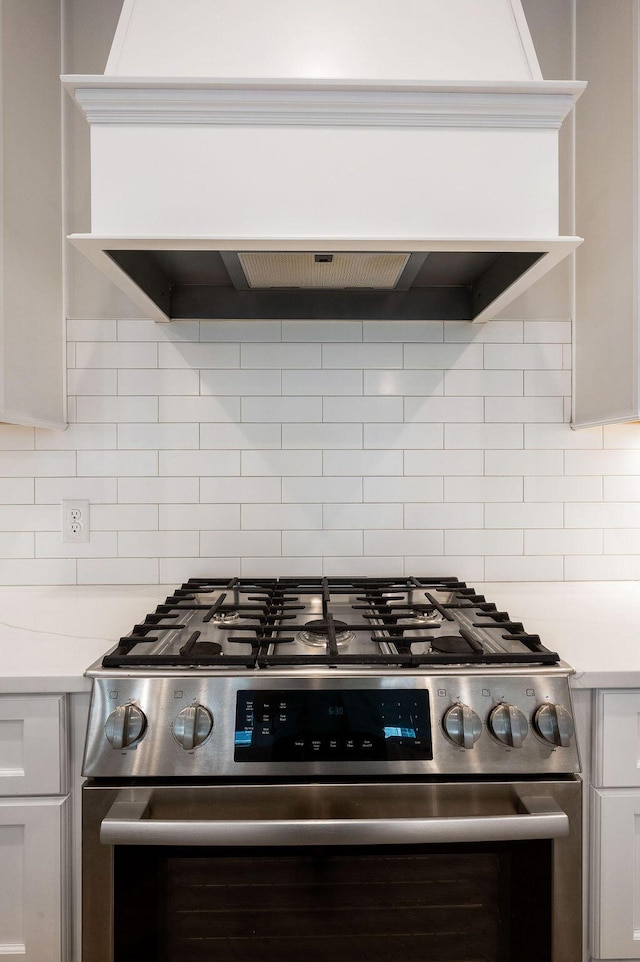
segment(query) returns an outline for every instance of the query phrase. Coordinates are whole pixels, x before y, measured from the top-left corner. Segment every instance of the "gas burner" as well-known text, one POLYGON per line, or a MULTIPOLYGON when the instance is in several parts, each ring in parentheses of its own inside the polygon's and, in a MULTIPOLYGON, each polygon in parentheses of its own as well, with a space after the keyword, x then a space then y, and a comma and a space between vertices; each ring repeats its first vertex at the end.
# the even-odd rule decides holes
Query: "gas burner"
POLYGON ((436 609, 414 607, 408 613, 408 617, 415 621, 425 625, 432 624, 438 624, 442 623, 444 619, 442 614, 436 609))
MULTIPOLYGON (((314 647, 326 647, 328 636, 328 623, 326 619, 318 619, 305 623, 305 630, 299 633, 298 637, 304 644, 314 647)), ((348 625, 344 622, 333 619, 333 625, 335 630, 336 642, 338 647, 345 646, 355 639, 355 634, 348 629, 348 625)))
POLYGON ((234 609, 224 610, 222 609, 215 612, 210 620, 215 624, 227 624, 235 622, 240 616, 238 611, 234 609))

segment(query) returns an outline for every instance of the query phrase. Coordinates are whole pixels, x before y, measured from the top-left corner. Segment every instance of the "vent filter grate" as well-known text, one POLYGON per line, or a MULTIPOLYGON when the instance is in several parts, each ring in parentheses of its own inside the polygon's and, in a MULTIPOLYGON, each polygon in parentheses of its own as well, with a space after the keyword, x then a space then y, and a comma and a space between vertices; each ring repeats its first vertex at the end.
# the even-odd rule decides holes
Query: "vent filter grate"
POLYGON ((275 288, 338 289, 368 288, 373 289, 393 289, 399 281, 410 255, 406 253, 365 253, 247 252, 237 254, 250 288, 261 289, 275 288))

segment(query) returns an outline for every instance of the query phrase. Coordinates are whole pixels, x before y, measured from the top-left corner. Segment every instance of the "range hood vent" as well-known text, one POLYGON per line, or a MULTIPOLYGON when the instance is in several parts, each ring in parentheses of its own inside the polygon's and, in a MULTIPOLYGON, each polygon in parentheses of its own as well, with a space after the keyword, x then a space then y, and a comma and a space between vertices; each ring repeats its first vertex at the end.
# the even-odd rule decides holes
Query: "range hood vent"
POLYGON ((543 80, 519 0, 347 0, 324 0, 321 19, 312 0, 189 0, 188 9, 172 0, 125 0, 105 75, 62 78, 91 125, 92 231, 69 239, 153 319, 440 319, 489 320, 580 243, 580 238, 558 235, 558 131, 585 84, 543 80))

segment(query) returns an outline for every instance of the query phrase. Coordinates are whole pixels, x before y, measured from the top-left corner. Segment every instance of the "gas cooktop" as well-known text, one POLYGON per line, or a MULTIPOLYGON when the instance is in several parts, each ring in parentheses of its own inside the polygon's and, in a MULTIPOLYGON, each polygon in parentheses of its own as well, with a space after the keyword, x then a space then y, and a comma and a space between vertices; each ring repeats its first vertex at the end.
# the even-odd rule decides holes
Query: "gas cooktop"
POLYGON ((457 578, 329 578, 230 579, 189 579, 129 633, 102 660, 103 669, 244 669, 391 666, 410 669, 422 666, 552 665, 560 661, 557 653, 545 649, 537 635, 528 634, 521 625, 457 578))

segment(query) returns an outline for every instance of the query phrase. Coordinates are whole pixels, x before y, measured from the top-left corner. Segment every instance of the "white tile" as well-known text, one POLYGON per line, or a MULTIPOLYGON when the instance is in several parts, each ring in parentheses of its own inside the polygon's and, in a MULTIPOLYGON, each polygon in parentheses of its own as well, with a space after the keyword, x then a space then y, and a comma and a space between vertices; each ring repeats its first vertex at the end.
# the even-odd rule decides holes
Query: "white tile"
POLYGON ((167 396, 159 398, 159 414, 158 421, 163 422, 232 422, 240 420, 240 397, 230 397, 200 396, 176 397, 167 396))
POLYGON ((526 556, 520 557, 508 556, 504 557, 498 556, 486 556, 485 561, 485 577, 487 581, 563 581, 563 558, 556 556, 526 556))
MULTIPOLYGON (((30 450, 34 449, 35 443, 35 431, 33 427, 29 427, 9 424, 0 424, 0 450, 30 450)), ((50 430, 46 433, 56 436, 67 432, 53 431, 50 430)))
POLYGON ((552 448, 573 449, 601 449, 603 444, 603 435, 601 427, 574 430, 567 424, 530 423, 524 426, 525 438, 525 447, 529 449, 548 449, 552 448))
POLYGON ((136 558, 86 559, 77 559, 77 584, 153 584, 158 583, 158 559, 140 557, 136 558))
POLYGON ((455 449, 521 449, 523 445, 523 426, 518 424, 463 424, 451 423, 444 426, 444 442, 446 448, 455 449))
POLYGON ((524 322, 524 341, 528 343, 562 343, 571 344, 571 322, 562 320, 554 321, 546 321, 534 320, 524 322))
POLYGON ((240 528, 240 509, 238 505, 192 504, 164 504, 159 506, 159 521, 158 526, 160 530, 182 531, 219 530, 236 530, 240 528))
POLYGON ((159 575, 160 583, 174 585, 187 581, 190 577, 219 578, 229 579, 241 576, 241 565, 239 557, 231 558, 199 558, 159 558, 159 575))
POLYGON ((13 504, 9 505, 4 504, 0 506, 0 531, 61 531, 61 511, 59 505, 19 505, 13 504))
POLYGON ((202 532, 200 536, 201 554, 209 556, 230 556, 237 555, 241 557, 277 557, 282 555, 281 541, 282 537, 281 532, 269 531, 261 531, 242 530, 238 531, 224 531, 202 532))
MULTIPOLYGON (((122 395, 172 395, 198 395, 200 391, 200 380, 197 370, 158 369, 156 370, 119 370, 118 375, 118 381, 117 390, 106 392, 122 395)), ((93 391, 84 391, 88 394, 101 393, 93 391)))
POLYGON ((163 342, 158 345, 158 368, 177 369, 185 367, 191 369, 219 369, 238 368, 240 364, 240 349, 238 344, 215 343, 163 342))
MULTIPOLYGON (((591 476, 582 477, 576 476, 569 477, 524 477, 524 501, 550 502, 569 501, 585 501, 589 502, 602 500, 602 481, 601 477, 591 476)), ((640 485, 637 493, 640 500, 640 485)))
POLYGON ((90 526, 92 532, 126 530, 131 531, 158 530, 158 506, 154 504, 91 504, 90 509, 90 526))
POLYGON ((401 529, 403 525, 403 505, 391 503, 361 504, 328 504, 323 507, 323 526, 326 530, 343 529, 401 529))
POLYGON ((485 421, 493 422, 562 422, 564 415, 563 399, 554 397, 550 398, 516 397, 501 398, 497 397, 487 397, 485 401, 485 421))
POLYGON ((159 475, 173 477, 185 477, 237 475, 240 469, 240 452, 231 450, 223 451, 213 450, 167 450, 159 452, 159 475))
POLYGON ((364 425, 364 447, 371 449, 381 448, 386 449, 409 449, 442 448, 443 444, 443 424, 428 423, 424 422, 413 424, 388 424, 368 423, 364 425))
POLYGON ((443 553, 443 532, 436 530, 419 530, 365 530, 364 535, 364 554, 373 556, 380 555, 430 555, 443 553))
POLYGON ((545 451, 541 450, 528 451, 520 450, 490 450, 485 452, 485 475, 490 476, 494 475, 503 476, 519 475, 536 476, 557 476, 563 473, 563 452, 558 450, 545 451))
POLYGON ((372 477, 363 479, 363 501, 368 502, 441 502, 443 497, 443 481, 441 477, 372 477))
POLYGON ((242 422, 322 422, 322 399, 318 397, 298 397, 288 396, 286 397, 248 397, 242 398, 241 418, 242 422))
POLYGON ((62 542, 60 531, 54 532, 36 532, 35 556, 42 558, 105 558, 117 556, 117 536, 115 532, 103 532, 92 530, 90 540, 86 542, 62 542))
POLYGON ((243 504, 241 510, 241 527, 250 530, 320 530, 323 526, 323 517, 322 506, 318 504, 243 504))
POLYGON ((158 361, 157 346, 153 343, 129 343, 125 344, 114 342, 77 342, 76 347, 76 367, 88 369, 95 368, 105 369, 140 368, 156 368, 158 361))
POLYGON ((92 503, 114 503, 117 499, 117 478, 102 478, 67 477, 63 478, 35 479, 35 501, 39 504, 60 504, 61 499, 86 499, 92 503))
POLYGON ((480 370, 483 366, 483 348, 482 344, 464 343, 446 343, 442 344, 409 344, 404 347, 404 368, 409 369, 438 369, 447 371, 456 370, 480 370))
POLYGON ((330 531, 300 530, 283 531, 282 538, 282 548, 284 556, 297 557, 309 556, 311 552, 315 554, 337 556, 350 556, 362 554, 362 532, 354 530, 334 530, 330 531))
POLYGON ((525 371, 524 380, 524 396, 542 397, 547 396, 560 396, 569 397, 571 393, 571 371, 541 370, 539 371, 525 371))
POLYGON ((525 531, 525 553, 534 555, 597 554, 602 552, 603 546, 602 531, 590 529, 536 529, 525 531))
POLYGON ((118 372, 114 370, 80 369, 76 368, 67 370, 67 388, 69 395, 75 396, 86 395, 113 395, 117 393, 118 381, 118 372))
POLYGON ((281 425, 276 423, 246 423, 203 423, 200 427, 200 446, 204 448, 227 449, 279 449, 281 445, 281 425))
POLYGON ((95 423, 153 422, 158 421, 158 398, 150 396, 129 397, 113 396, 81 396, 77 398, 76 417, 77 422, 95 423))
POLYGON ((491 398, 522 395, 524 382, 523 373, 517 370, 493 371, 465 371, 445 370, 444 379, 444 390, 446 395, 450 396, 487 397, 491 398))
POLYGON ((156 323, 147 319, 119 319, 117 323, 117 339, 122 342, 139 341, 165 341, 169 340, 182 341, 198 341, 200 336, 199 322, 188 320, 174 321, 170 323, 156 323))
POLYGON ((321 559, 315 558, 283 558, 241 558, 241 576, 245 578, 274 577, 302 577, 307 576, 314 577, 321 573, 321 559))
POLYGON ((581 556, 565 556, 564 563, 564 576, 566 580, 579 581, 601 581, 640 580, 640 556, 618 555, 583 555, 581 556))
POLYGON ((284 369, 312 369, 321 367, 321 344, 309 343, 290 343, 262 344, 242 343, 241 348, 241 366, 245 369, 265 369, 269 368, 284 369))
POLYGON ((70 424, 65 431, 53 431, 49 429, 36 429, 35 442, 37 450, 65 450, 70 451, 82 449, 112 449, 116 447, 116 424, 70 424))
POLYGON ((573 361, 572 344, 563 344, 563 369, 571 372, 573 365, 573 361))
POLYGON ((34 533, 22 531, 2 531, 0 534, 0 557, 4 559, 17 559, 34 558, 34 533))
POLYGON ((0 451, 0 477, 6 478, 15 477, 31 478, 38 477, 53 477, 72 476, 76 474, 76 451, 0 451))
POLYGON ((448 556, 445 558, 441 556, 430 557, 420 556, 415 557, 406 556, 404 566, 404 572, 406 576, 429 577, 456 577, 471 584, 484 581, 484 557, 480 556, 476 557, 465 556, 459 557, 448 556))
MULTIPOLYGON (((604 490, 604 501, 640 501, 640 477, 626 476, 628 477, 607 477, 603 478, 604 490)), ((598 500, 600 499, 594 498, 590 500, 598 500)))
POLYGON ((613 450, 605 449, 598 451, 580 451, 574 450, 565 452, 565 474, 570 475, 640 475, 640 450, 613 450))
POLYGON ((201 342, 214 341, 229 341, 233 342, 248 341, 263 342, 280 341, 282 324, 280 321, 261 320, 253 320, 243 321, 236 320, 232 321, 200 321, 200 338, 201 342))
POLYGON ((313 423, 299 424, 282 424, 282 448, 287 449, 336 448, 360 448, 362 444, 362 424, 341 424, 333 423, 311 424, 313 423))
POLYGON ((328 477, 319 478, 291 477, 282 479, 282 503, 335 503, 362 502, 362 477, 342 477, 338 478, 328 477))
POLYGON ((282 321, 282 341, 323 342, 335 341, 340 342, 361 342, 363 338, 361 321, 282 321))
POLYGON ((484 369, 489 370, 497 370, 510 371, 515 369, 522 370, 562 370, 562 346, 558 344, 545 344, 535 343, 516 345, 487 344, 484 348, 484 369))
POLYGON ((107 341, 115 341, 117 332, 115 319, 82 319, 68 318, 66 322, 66 335, 67 341, 80 341, 84 342, 107 341))
POLYGON ((0 478, 0 504, 33 504, 35 493, 35 484, 33 478, 0 478))
POLYGON ((281 502, 282 480, 278 477, 237 477, 203 477, 200 481, 200 498, 201 502, 224 503, 239 503, 252 502, 256 503, 281 502))
POLYGON ((119 557, 187 557, 199 554, 199 535, 197 531, 164 531, 120 531, 117 536, 119 557))
POLYGON ((325 557, 322 561, 322 575, 327 577, 334 576, 379 577, 397 577, 403 574, 404 561, 402 557, 369 557, 357 556, 352 558, 340 557, 325 557))
POLYGON ((401 343, 391 344, 386 343, 380 344, 346 344, 322 344, 322 366, 327 369, 365 369, 378 368, 382 369, 403 367, 403 348, 401 343))
POLYGON ((67 395, 67 418, 69 423, 74 423, 78 421, 76 413, 77 409, 77 402, 78 398, 74 396, 67 395))
POLYGON ((509 530, 454 529, 445 531, 445 555, 523 555, 523 532, 515 529, 509 530))
POLYGON ((464 321, 447 321, 444 326, 444 342, 509 343, 519 343, 523 341, 523 323, 519 321, 510 321, 494 320, 489 324, 480 323, 475 324, 464 321))
POLYGON ((445 477, 444 482, 444 501, 465 503, 478 502, 522 502, 523 483, 521 478, 515 477, 478 477, 445 477))
MULTIPOLYGON (((635 528, 619 529, 606 530, 603 532, 604 540, 604 553, 609 554, 626 555, 640 555, 640 528, 635 528)), ((576 550, 570 553, 576 554, 581 553, 597 553, 594 551, 589 552, 576 550)))
POLYGON ((416 343, 423 342, 434 343, 443 341, 443 322, 439 321, 365 321, 363 325, 363 341, 368 342, 412 342, 416 343))
POLYGON ((76 346, 74 342, 68 342, 66 345, 66 364, 68 369, 75 368, 76 364, 76 346))
POLYGON ((608 503, 566 503, 564 510, 564 525, 568 528, 640 528, 640 502, 620 502, 608 503))
POLYGON ((102 477, 111 476, 116 477, 127 476, 158 475, 158 455, 156 451, 79 451, 77 455, 78 463, 78 477, 102 477))
POLYGON ((372 450, 368 451, 360 450, 355 451, 347 450, 324 450, 323 455, 323 475, 328 476, 362 475, 373 476, 390 476, 403 474, 403 456, 402 451, 396 451, 372 450))
POLYGON ((386 370, 374 371, 364 370, 364 395, 409 396, 424 397, 443 395, 444 383, 443 372, 438 370, 386 370))
POLYGON ((485 509, 485 528, 562 528, 563 522, 563 508, 562 504, 528 502, 524 503, 486 504, 485 509))
POLYGON ((363 394, 363 372, 356 370, 343 370, 335 371, 315 370, 295 371, 282 371, 282 395, 307 396, 349 395, 356 396, 363 394))
POLYGON ((640 449, 640 423, 634 422, 635 423, 605 425, 603 430, 604 434, 604 448, 620 449, 631 448, 640 449))
POLYGON ((321 450, 297 451, 256 451, 248 450, 241 453, 241 475, 246 476, 318 476, 322 474, 322 454, 321 450))
POLYGON ((479 451, 458 451, 452 450, 448 451, 434 450, 421 451, 407 450, 404 455, 404 469, 406 475, 462 475, 466 476, 483 474, 483 453, 479 451))
POLYGON ((156 477, 154 478, 119 478, 118 483, 118 500, 123 503, 153 503, 197 502, 199 498, 199 483, 198 478, 190 477, 156 477))
POLYGON ((399 397, 325 397, 323 401, 323 422, 364 422, 368 421, 381 422, 401 422, 403 418, 403 400, 399 397))
POLYGON ((7 585, 70 585, 76 583, 76 561, 72 559, 0 559, 0 584, 7 585))
POLYGON ((405 415, 405 422, 441 422, 445 423, 454 422, 482 422, 484 418, 484 400, 480 397, 438 397, 418 398, 406 397, 404 405, 405 415))
POLYGON ((484 521, 484 508, 482 503, 427 503, 423 504, 415 503, 406 503, 404 507, 404 528, 426 528, 449 529, 455 528, 470 529, 478 529, 483 527, 484 521))
POLYGON ((239 370, 203 370, 200 374, 200 394, 216 396, 281 395, 281 372, 277 370, 239 370))
POLYGON ((118 449, 184 449, 197 448, 199 444, 199 429, 198 424, 188 423, 181 424, 165 423, 123 423, 118 426, 118 449))

